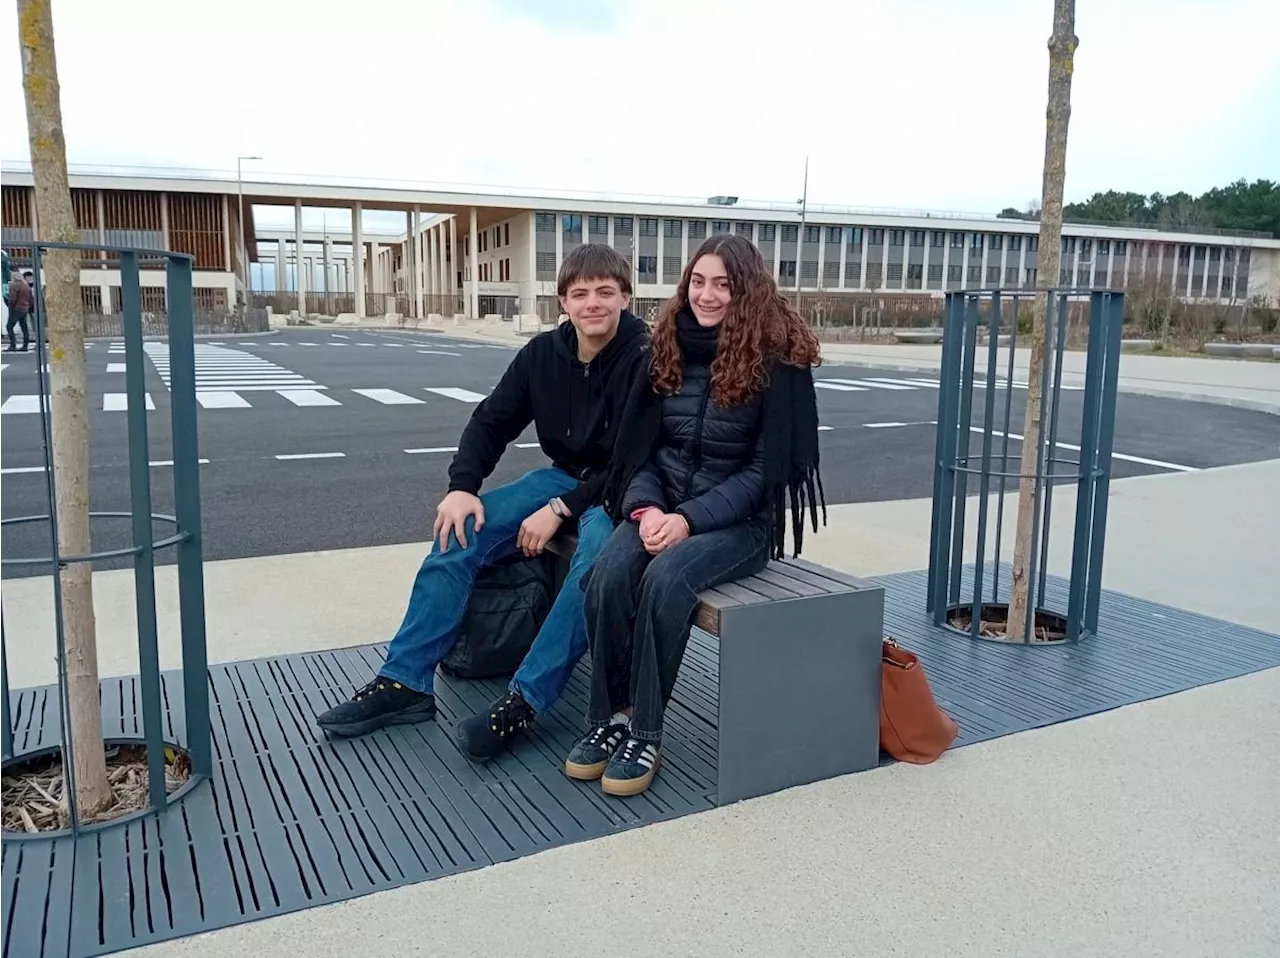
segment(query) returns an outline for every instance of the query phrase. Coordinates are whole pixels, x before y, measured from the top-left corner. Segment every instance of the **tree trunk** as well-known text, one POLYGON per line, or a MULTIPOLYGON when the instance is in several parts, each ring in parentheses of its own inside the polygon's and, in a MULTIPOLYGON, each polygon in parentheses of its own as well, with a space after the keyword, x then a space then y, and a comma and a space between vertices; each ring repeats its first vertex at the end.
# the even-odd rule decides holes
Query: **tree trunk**
MULTIPOLYGON (((44 288, 42 317, 48 331, 52 429, 52 449, 59 528, 58 547, 62 555, 84 555, 91 551, 89 504, 89 434, 86 398, 87 384, 79 251, 53 250, 42 259, 42 273, 34 278, 44 288)), ((17 0, 22 67, 36 205, 37 239, 49 242, 78 242, 78 235, 69 188, 50 0, 17 0)), ((106 772, 100 704, 95 619, 92 596, 92 569, 88 563, 75 563, 60 571, 65 636, 68 722, 73 752, 77 804, 81 815, 101 811, 115 802, 106 772)))
POLYGON ((1034 528, 1035 475, 1040 453, 1043 384, 1042 369, 1044 353, 1048 291, 1059 285, 1065 170, 1074 53, 1078 44, 1074 31, 1074 0, 1054 0, 1053 32, 1049 42, 1049 74, 1038 259, 1037 290, 1034 305, 1023 442, 1011 590, 1007 630, 1009 637, 1034 639, 1034 626, 1029 637, 1025 635, 1030 585, 1027 575, 1034 528))

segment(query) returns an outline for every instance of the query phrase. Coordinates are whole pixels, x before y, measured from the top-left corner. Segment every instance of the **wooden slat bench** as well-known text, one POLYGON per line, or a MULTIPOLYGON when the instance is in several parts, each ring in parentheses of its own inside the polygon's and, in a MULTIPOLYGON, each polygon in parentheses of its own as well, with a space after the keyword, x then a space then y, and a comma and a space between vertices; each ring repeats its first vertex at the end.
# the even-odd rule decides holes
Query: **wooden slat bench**
MULTIPOLYGON (((880 670, 884 595, 882 586, 800 559, 772 560, 761 573, 703 591, 694 624, 719 640, 718 804, 725 804, 876 766, 879 758, 880 670)), ((549 545, 549 550, 566 561, 577 545, 573 536, 560 536, 549 545)))

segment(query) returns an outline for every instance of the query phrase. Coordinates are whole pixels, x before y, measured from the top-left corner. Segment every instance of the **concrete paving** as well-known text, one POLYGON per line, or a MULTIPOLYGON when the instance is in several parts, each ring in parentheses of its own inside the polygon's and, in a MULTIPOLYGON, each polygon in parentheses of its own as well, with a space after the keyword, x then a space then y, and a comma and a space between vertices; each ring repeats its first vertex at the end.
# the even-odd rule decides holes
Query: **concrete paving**
POLYGON ((444 879, 139 950, 138 957, 298 953, 321 958, 368 956, 494 956, 516 948, 522 956, 592 956, 621 950, 651 956, 805 955, 810 956, 1009 956, 1015 958, 1160 955, 1262 958, 1280 950, 1280 764, 1262 759, 1280 750, 1280 669, 952 752, 932 767, 890 766, 444 879))

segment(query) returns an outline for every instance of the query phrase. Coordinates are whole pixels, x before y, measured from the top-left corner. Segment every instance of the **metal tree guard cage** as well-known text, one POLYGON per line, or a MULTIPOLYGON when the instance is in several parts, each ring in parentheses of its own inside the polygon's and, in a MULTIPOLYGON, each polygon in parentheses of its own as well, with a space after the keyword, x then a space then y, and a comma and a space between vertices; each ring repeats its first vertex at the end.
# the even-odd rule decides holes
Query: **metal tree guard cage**
MULTIPOLYGON (((133 247, 33 242, 32 247, 36 311, 35 341, 47 514, 3 519, 3 526, 40 522, 49 523, 51 550, 49 557, 2 559, 3 566, 47 566, 52 570, 58 674, 60 744, 71 833, 121 824, 142 814, 163 813, 173 801, 213 774, 209 715, 194 358, 192 257, 187 254, 133 247), (60 554, 55 472, 52 455, 52 431, 40 278, 42 253, 53 250, 106 252, 119 258, 125 362, 130 510, 126 512, 90 512, 91 519, 131 519, 132 547, 69 556, 60 554), (90 826, 81 821, 75 800, 74 749, 103 747, 105 743, 73 742, 69 733, 68 688, 60 571, 69 565, 121 557, 133 559, 140 673, 142 731, 148 766, 149 807, 143 811, 90 826), (144 261, 165 263, 175 516, 152 513, 140 265, 144 261), (156 550, 168 548, 176 551, 182 662, 184 743, 191 765, 190 781, 172 795, 166 793, 165 754, 165 743, 154 576, 156 550), (175 526, 175 533, 157 540, 153 538, 153 521, 175 526)), ((48 747, 15 755, 6 651, 0 694, 4 709, 0 743, 6 765, 47 752, 48 747)), ((66 831, 29 834, 30 839, 51 838, 66 831)), ((23 837, 22 833, 5 833, 6 840, 23 837)))
POLYGON ((1074 642, 1096 633, 1102 580, 1102 561, 1111 468, 1123 314, 1123 293, 1116 291, 1011 292, 995 290, 952 292, 946 295, 942 364, 938 404, 927 607, 936 625, 978 638, 1015 642, 1074 642), (1032 539, 1026 574, 1029 594, 1027 622, 1006 624, 1009 635, 989 634, 982 628, 990 613, 1007 615, 1008 583, 1002 600, 1001 550, 1006 493, 1019 489, 1023 437, 1012 430, 1015 388, 1026 386, 1014 379, 1019 318, 1029 318, 1035 295, 1047 295, 1042 380, 1041 430, 1035 456, 1032 539), (1056 609, 1047 595, 1049 546, 1055 484, 1070 481, 1076 485, 1076 505, 1065 607, 1058 595, 1056 609), (1087 313, 1088 344, 1083 386, 1063 384, 1063 363, 1072 299, 1087 313), (977 491, 976 544, 966 557, 966 496, 977 491), (976 369, 979 331, 986 327, 986 368, 980 379, 976 369), (1036 634, 1036 622, 1057 622, 1051 638, 1036 634), (991 531, 991 493, 998 492, 993 535, 991 531), (964 565, 972 564, 972 581, 964 583, 964 565), (1066 428, 1078 418, 1079 431, 1066 428), (1064 407, 1064 391, 1073 397, 1064 407))

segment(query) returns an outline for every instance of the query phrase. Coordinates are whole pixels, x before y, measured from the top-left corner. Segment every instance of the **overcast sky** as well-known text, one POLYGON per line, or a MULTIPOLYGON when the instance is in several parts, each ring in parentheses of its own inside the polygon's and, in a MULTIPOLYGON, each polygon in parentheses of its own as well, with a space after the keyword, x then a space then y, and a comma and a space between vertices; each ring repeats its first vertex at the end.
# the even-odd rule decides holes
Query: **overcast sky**
MULTIPOLYGON (((703 197, 719 193, 787 202, 800 196, 805 152, 810 154, 809 200, 818 203, 991 212, 1039 196, 1051 0, 361 0, 357 4, 322 0, 54 0, 64 119, 70 162, 234 169, 237 154, 262 154, 259 171, 703 197)), ((1194 193, 1241 178, 1280 178, 1280 2, 1273 0, 1081 0, 1067 174, 1068 200, 1107 188, 1194 193)), ((28 158, 15 17, 9 6, 0 51, 0 77, 7 101, 1 153, 8 160, 28 158)))

